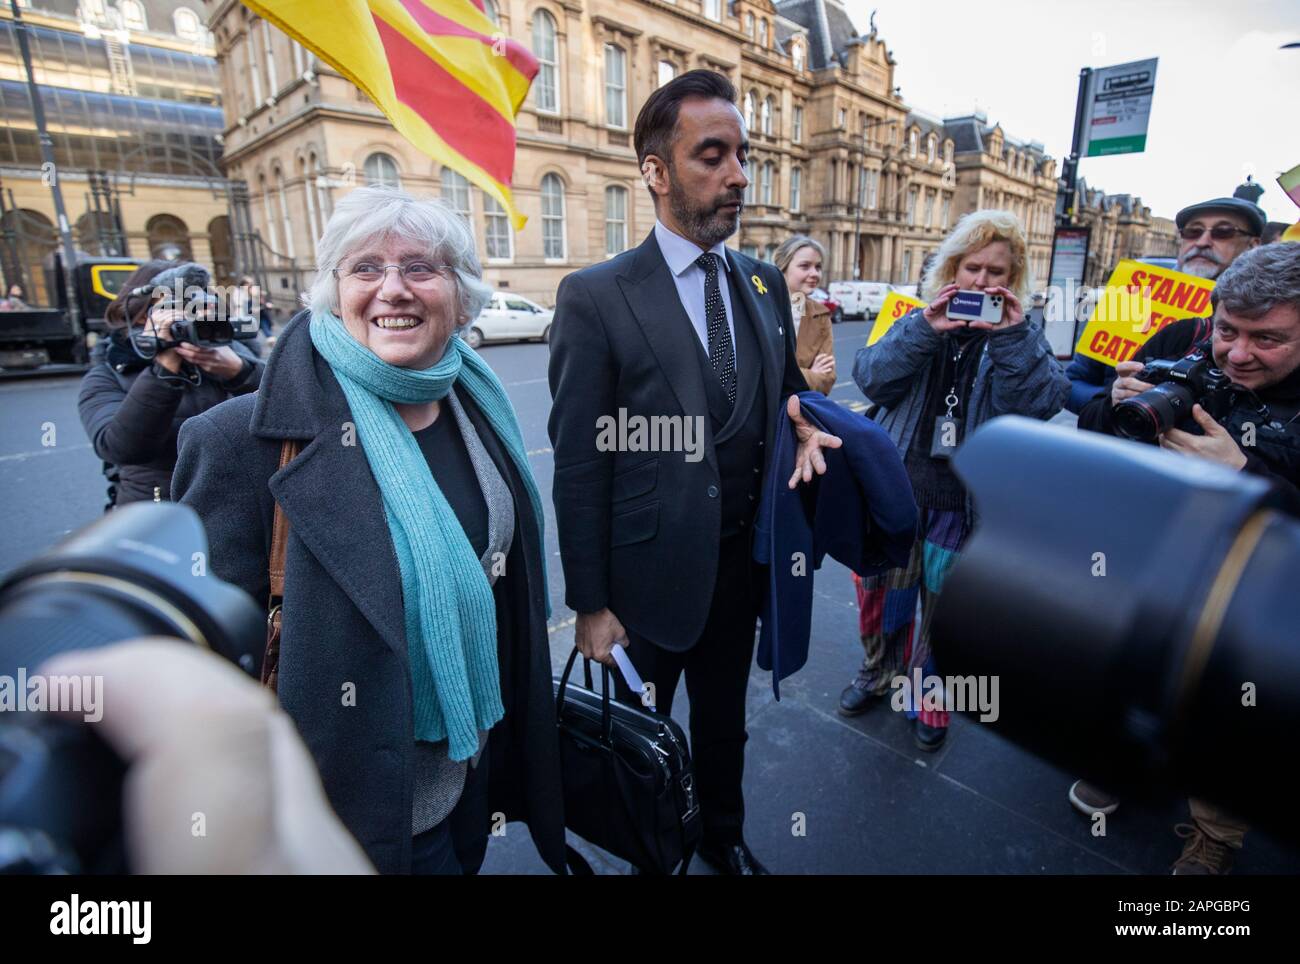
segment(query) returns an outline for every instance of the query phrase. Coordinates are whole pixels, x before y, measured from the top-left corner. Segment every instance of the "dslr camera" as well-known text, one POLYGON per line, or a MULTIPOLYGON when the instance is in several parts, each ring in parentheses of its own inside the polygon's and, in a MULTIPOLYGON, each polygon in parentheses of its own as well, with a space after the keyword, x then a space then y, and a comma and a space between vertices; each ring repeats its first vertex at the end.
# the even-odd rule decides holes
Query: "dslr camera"
POLYGON ((159 350, 186 343, 202 347, 219 347, 237 340, 252 340, 258 333, 258 321, 248 310, 237 314, 229 310, 230 305, 218 297, 210 288, 211 276, 207 269, 197 263, 185 262, 168 269, 155 277, 151 283, 133 291, 132 295, 154 299, 154 306, 181 311, 182 317, 172 322, 170 328, 171 340, 165 343, 159 340, 159 350))
POLYGON ((1223 371, 1214 366, 1213 359, 1202 350, 1177 360, 1157 360, 1149 362, 1136 377, 1140 380, 1153 384, 1153 388, 1121 402, 1113 410, 1115 426, 1120 433, 1130 439, 1152 442, 1165 431, 1191 419, 1192 405, 1199 404, 1215 421, 1222 421, 1231 410, 1240 390, 1223 371))

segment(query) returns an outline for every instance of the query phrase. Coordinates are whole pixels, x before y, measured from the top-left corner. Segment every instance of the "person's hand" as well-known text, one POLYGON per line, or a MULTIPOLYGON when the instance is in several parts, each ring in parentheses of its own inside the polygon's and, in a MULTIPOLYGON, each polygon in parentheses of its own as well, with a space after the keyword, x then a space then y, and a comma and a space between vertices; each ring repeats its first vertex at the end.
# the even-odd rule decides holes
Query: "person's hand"
POLYGON ((1003 312, 1001 321, 996 323, 973 321, 968 324, 971 329, 996 330, 1002 330, 1024 322, 1024 313, 1022 305, 1016 295, 1004 287, 998 286, 983 289, 987 295, 1001 295, 1003 299, 1003 312))
POLYGON ((627 645, 627 634, 622 624, 610 609, 606 608, 592 613, 578 613, 575 631, 575 644, 583 656, 612 667, 616 666, 612 654, 614 645, 627 645))
MULTIPOLYGON (((269 692, 216 655, 173 639, 155 637, 119 643, 105 648, 62 653, 37 670, 46 676, 75 675, 103 678, 99 721, 89 722, 128 765, 123 790, 123 821, 132 872, 153 874, 374 873, 372 864, 329 806, 313 760, 289 717, 280 709, 269 692)), ((65 714, 78 721, 84 713, 65 714)))
POLYGON ((923 309, 923 315, 934 331, 941 333, 966 328, 968 324, 964 321, 947 319, 946 306, 956 292, 960 290, 959 286, 954 283, 950 283, 939 290, 932 302, 923 309))
POLYGON ((801 478, 804 483, 811 482, 814 473, 823 475, 826 471, 826 463, 822 452, 823 448, 840 448, 843 441, 838 437, 818 430, 802 415, 798 397, 792 394, 787 403, 787 414, 794 425, 798 442, 795 470, 788 483, 789 489, 795 489, 801 478))
POLYGON ((1192 410, 1193 418, 1206 434, 1199 436, 1171 427, 1159 437, 1160 446, 1171 451, 1198 456, 1221 464, 1239 472, 1247 463, 1247 457, 1228 431, 1211 417, 1200 405, 1196 403, 1192 410))
MULTIPOLYGON (((171 326, 173 322, 182 318, 182 312, 174 309, 154 308, 150 310, 143 332, 162 341, 171 341, 171 326)), ((184 360, 175 348, 158 351, 154 359, 159 365, 173 373, 179 372, 184 360)))
POLYGON ((814 359, 810 369, 813 374, 826 374, 833 375, 835 372, 835 360, 834 356, 826 353, 819 353, 814 359))
POLYGON ((181 358, 193 364, 206 373, 220 380, 227 381, 237 376, 243 370, 243 359, 228 346, 204 347, 188 344, 181 344, 175 350, 181 358))
POLYGON ((1112 384, 1111 395, 1112 406, 1117 405, 1126 399, 1152 389, 1154 385, 1133 377, 1145 367, 1144 363, 1135 361, 1126 361, 1116 364, 1116 370, 1117 376, 1112 384))

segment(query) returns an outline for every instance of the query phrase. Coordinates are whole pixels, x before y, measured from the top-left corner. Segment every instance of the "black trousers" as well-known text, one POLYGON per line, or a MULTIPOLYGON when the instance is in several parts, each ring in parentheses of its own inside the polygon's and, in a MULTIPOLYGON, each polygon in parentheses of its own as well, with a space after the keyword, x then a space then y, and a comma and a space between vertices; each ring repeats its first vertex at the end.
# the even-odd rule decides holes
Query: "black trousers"
MULTIPOLYGON (((750 533, 746 531, 721 541, 717 579, 704 632, 691 648, 683 652, 666 651, 629 631, 628 655, 645 683, 653 684, 657 712, 668 716, 680 676, 684 673, 690 705, 690 744, 706 842, 723 847, 742 841, 744 814, 743 784, 747 684, 754 651, 757 619, 760 603, 758 569, 752 560, 750 533)), ((640 694, 633 694, 615 670, 615 698, 632 705, 641 705, 640 694)))

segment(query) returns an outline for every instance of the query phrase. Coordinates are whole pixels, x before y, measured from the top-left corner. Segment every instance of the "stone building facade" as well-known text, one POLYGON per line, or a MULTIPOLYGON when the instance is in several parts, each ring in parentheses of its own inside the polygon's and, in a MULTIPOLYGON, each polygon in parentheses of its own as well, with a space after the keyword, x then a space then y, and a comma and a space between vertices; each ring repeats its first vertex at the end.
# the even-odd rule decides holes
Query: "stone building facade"
POLYGON ((739 234, 729 242, 747 253, 767 258, 791 232, 808 233, 827 247, 825 277, 911 282, 960 214, 981 204, 1011 206, 1031 227, 1036 274, 1043 279, 1050 250, 1055 163, 1037 143, 1014 140, 981 115, 940 121, 909 109, 894 86, 895 58, 875 29, 863 35, 837 0, 484 0, 489 19, 536 54, 542 67, 518 119, 513 192, 529 224, 516 235, 498 205, 454 171, 443 169, 405 142, 354 86, 234 0, 208 0, 209 27, 215 37, 226 113, 224 170, 250 186, 253 222, 266 244, 273 291, 295 294, 309 283, 314 241, 338 197, 360 183, 391 183, 446 198, 471 221, 488 281, 549 306, 564 275, 641 243, 653 226, 653 206, 639 176, 631 140, 636 113, 654 88, 686 70, 702 67, 723 72, 736 84, 751 143, 747 203, 739 234))
POLYGON ((223 123, 216 63, 201 4, 143 0, 22 0, 19 5, 28 30, 33 67, 54 148, 54 168, 44 166, 9 3, 0 7, 0 260, 6 283, 23 283, 32 304, 50 304, 54 294, 46 290, 45 267, 58 244, 51 181, 60 186, 75 248, 94 256, 120 254, 136 258, 190 256, 228 271, 232 264, 229 200, 219 166, 223 123))

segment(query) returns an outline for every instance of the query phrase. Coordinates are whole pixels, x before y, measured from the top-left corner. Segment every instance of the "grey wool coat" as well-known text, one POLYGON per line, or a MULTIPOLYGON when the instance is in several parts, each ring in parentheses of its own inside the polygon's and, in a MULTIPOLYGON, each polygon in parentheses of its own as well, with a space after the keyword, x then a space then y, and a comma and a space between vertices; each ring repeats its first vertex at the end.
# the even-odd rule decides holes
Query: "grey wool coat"
MULTIPOLYGON (((278 694, 315 759, 332 806, 381 873, 409 873, 411 857, 414 733, 411 681, 404 625, 400 573, 379 492, 360 443, 344 444, 351 418, 346 398, 332 371, 312 345, 305 311, 291 321, 278 340, 258 392, 220 405, 184 423, 172 494, 198 512, 208 533, 210 569, 263 603, 269 596, 268 564, 275 500, 289 520, 278 694), (301 439, 301 453, 283 470, 277 468, 283 439, 301 439), (341 698, 348 683, 354 685, 355 701, 341 698)), ((560 761, 546 621, 540 533, 522 478, 479 408, 463 393, 462 404, 514 496, 517 528, 504 573, 495 586, 504 717, 489 735, 489 809, 527 823, 540 855, 555 873, 564 873, 565 861, 560 761)))

